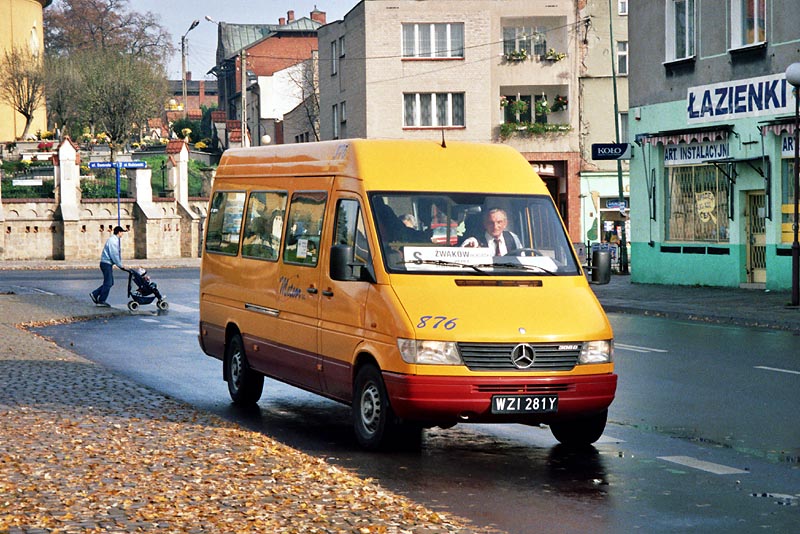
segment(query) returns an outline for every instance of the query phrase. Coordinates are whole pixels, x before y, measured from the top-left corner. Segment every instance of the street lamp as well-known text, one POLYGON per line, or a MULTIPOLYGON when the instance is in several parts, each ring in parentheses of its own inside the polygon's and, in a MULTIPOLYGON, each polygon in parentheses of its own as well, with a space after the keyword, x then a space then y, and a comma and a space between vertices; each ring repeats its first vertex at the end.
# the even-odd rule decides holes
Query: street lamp
POLYGON ((800 63, 792 63, 786 70, 785 74, 787 82, 795 88, 794 144, 794 217, 792 226, 793 230, 792 257, 792 290, 791 303, 792 307, 800 305, 800 244, 798 240, 798 226, 800 219, 798 212, 800 197, 800 63))
POLYGON ((196 19, 193 21, 188 29, 181 38, 182 71, 182 85, 183 111, 183 117, 187 118, 187 91, 186 68, 186 48, 185 43, 187 34, 198 25, 200 21, 196 19))

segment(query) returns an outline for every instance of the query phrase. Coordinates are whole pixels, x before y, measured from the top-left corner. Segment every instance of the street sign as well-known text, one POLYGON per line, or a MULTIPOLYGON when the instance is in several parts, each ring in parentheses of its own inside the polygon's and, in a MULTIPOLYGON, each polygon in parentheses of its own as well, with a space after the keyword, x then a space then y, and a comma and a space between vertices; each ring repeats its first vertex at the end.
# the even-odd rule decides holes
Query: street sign
POLYGON ((592 160, 631 160, 632 145, 629 143, 594 143, 592 146, 592 160))
POLYGON ((143 161, 122 161, 112 162, 105 161, 101 162, 90 162, 88 166, 91 168, 147 168, 147 163, 143 161))

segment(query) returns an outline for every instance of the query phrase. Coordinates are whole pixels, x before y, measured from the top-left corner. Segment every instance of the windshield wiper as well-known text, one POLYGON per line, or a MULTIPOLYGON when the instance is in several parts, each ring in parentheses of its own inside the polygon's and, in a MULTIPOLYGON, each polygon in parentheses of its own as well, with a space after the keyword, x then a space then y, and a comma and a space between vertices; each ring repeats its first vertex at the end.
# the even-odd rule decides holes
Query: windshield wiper
POLYGON ((480 267, 490 267, 494 266, 490 264, 486 265, 476 265, 445 261, 443 260, 412 260, 410 261, 404 261, 403 264, 412 264, 421 265, 421 264, 442 266, 443 267, 454 267, 463 268, 468 267, 481 274, 488 275, 487 271, 483 271, 480 267))
POLYGON ((484 265, 480 265, 480 267, 501 267, 529 271, 533 271, 541 273, 552 276, 558 276, 556 272, 550 270, 540 266, 536 265, 528 265, 512 263, 494 263, 496 264, 484 265))

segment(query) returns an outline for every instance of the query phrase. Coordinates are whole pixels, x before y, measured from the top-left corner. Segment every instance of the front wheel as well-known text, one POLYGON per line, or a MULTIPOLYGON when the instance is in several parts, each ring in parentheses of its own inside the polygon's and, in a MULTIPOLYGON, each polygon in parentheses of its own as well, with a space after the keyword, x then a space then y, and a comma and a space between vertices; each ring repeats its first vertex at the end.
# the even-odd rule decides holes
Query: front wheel
POLYGON ((564 422, 554 423, 550 424, 550 428, 552 433, 557 440, 564 445, 573 447, 590 445, 597 441, 602 435, 606 424, 608 411, 604 410, 603 412, 591 416, 564 422))
POLYGON ((251 369, 247 360, 242 339, 239 334, 234 334, 229 341, 226 348, 225 364, 227 369, 226 376, 229 393, 234 403, 238 405, 251 405, 257 403, 262 393, 264 376, 251 369))
POLYGON ((373 365, 365 365, 359 369, 354 382, 354 399, 352 409, 354 428, 358 442, 364 449, 373 450, 385 447, 395 418, 391 408, 386 390, 379 369, 373 365))

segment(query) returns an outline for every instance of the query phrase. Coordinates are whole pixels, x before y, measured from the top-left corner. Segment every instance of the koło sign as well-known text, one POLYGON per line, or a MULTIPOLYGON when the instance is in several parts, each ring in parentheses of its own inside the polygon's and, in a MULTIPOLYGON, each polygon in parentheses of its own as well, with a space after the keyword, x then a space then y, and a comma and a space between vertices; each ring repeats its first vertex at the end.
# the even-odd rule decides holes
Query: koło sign
POLYGON ((627 160, 631 159, 631 144, 627 143, 596 143, 592 145, 592 160, 627 160))

